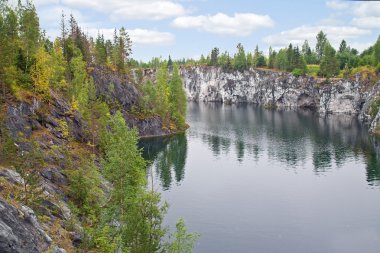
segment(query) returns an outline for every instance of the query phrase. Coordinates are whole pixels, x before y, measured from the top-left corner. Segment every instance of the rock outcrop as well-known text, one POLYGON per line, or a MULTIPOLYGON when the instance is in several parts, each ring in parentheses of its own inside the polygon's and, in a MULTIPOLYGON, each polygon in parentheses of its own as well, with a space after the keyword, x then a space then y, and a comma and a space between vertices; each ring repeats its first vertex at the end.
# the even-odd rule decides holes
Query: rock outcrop
POLYGON ((322 114, 337 113, 355 115, 364 121, 368 121, 372 120, 369 114, 371 100, 379 96, 380 92, 380 82, 372 86, 362 85, 358 80, 346 80, 338 79, 328 81, 324 79, 319 79, 308 76, 296 77, 289 73, 252 69, 242 72, 237 71, 231 72, 224 72, 221 68, 213 67, 190 67, 181 69, 181 74, 188 99, 194 101, 234 103, 246 102, 263 105, 271 107, 310 108, 316 110, 322 114))
POLYGON ((29 208, 23 205, 20 210, 12 206, 0 198, 0 252, 7 253, 33 253, 44 252, 48 250, 52 241, 48 235, 42 230, 33 211, 29 208))

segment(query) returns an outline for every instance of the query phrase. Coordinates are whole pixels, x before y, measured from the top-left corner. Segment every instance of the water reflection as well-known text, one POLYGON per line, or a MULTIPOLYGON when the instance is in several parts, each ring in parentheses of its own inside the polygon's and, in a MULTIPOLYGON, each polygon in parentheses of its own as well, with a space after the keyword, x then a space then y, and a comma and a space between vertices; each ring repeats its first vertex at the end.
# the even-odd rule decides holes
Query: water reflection
POLYGON ((204 104, 190 103, 188 109, 188 120, 191 126, 187 133, 169 138, 160 138, 143 141, 141 145, 144 149, 144 157, 153 162, 164 190, 169 189, 173 181, 179 183, 184 179, 185 173, 184 169, 187 155, 187 138, 201 141, 206 145, 216 158, 235 159, 240 163, 247 159, 258 161, 265 158, 272 162, 280 163, 289 169, 310 168, 317 175, 328 173, 332 168, 341 168, 346 162, 362 160, 366 163, 367 180, 370 185, 380 185, 380 164, 379 160, 380 148, 380 141, 368 135, 367 127, 361 124, 357 119, 343 115, 322 117, 315 113, 310 111, 267 110, 257 106, 242 104, 229 106, 216 103, 204 104))
POLYGON ((143 149, 143 154, 144 158, 151 162, 153 167, 161 181, 162 188, 165 190, 169 189, 172 183, 173 179, 172 177, 174 172, 175 182, 180 183, 184 178, 185 172, 184 170, 186 162, 187 154, 187 139, 186 134, 180 134, 175 136, 162 138, 154 138, 146 140, 142 140, 140 144, 143 149))

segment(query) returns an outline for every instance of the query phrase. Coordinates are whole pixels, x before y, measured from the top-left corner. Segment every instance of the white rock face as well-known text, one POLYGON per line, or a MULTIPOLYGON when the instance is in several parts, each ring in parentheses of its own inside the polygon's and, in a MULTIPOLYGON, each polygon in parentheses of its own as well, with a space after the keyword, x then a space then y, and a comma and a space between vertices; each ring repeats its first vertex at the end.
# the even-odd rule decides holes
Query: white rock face
POLYGON ((295 77, 289 73, 284 73, 251 69, 243 72, 236 71, 232 72, 224 72, 221 68, 213 67, 192 67, 181 69, 181 75, 188 99, 195 101, 216 102, 233 103, 246 102, 276 107, 312 108, 324 114, 331 113, 337 113, 359 115, 362 120, 369 119, 368 112, 369 108, 369 104, 373 96, 378 93, 378 85, 371 89, 363 89, 357 81, 335 80, 328 83, 324 80, 311 77, 295 77))

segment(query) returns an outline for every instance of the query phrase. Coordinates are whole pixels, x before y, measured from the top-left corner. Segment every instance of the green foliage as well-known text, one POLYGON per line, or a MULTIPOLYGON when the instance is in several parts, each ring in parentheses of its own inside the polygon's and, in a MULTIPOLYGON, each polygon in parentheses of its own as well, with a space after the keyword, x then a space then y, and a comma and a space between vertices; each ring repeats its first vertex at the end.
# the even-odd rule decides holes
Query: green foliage
POLYGON ((10 163, 12 164, 17 156, 17 149, 15 144, 13 140, 10 135, 9 131, 6 129, 4 125, 0 125, 0 161, 3 163, 10 163))
POLYGON ((238 50, 234 57, 234 68, 235 70, 244 71, 246 68, 247 70, 247 61, 245 51, 243 46, 240 42, 237 46, 237 50, 238 50))
POLYGON ((274 65, 274 66, 276 69, 285 70, 288 68, 288 62, 287 49, 280 49, 275 60, 274 65))
POLYGON ((80 211, 80 213, 85 219, 89 219, 93 216, 97 216, 100 211, 100 206, 104 203, 104 198, 103 193, 101 189, 100 174, 93 162, 94 158, 90 159, 90 160, 82 158, 82 164, 79 168, 72 170, 68 171, 70 182, 69 196, 70 196, 72 201, 73 201, 80 211))
POLYGON ((320 75, 324 77, 331 77, 335 76, 339 74, 339 63, 335 55, 335 49, 328 43, 326 43, 323 55, 320 66, 320 75))
POLYGON ((53 76, 53 70, 51 66, 51 58, 49 54, 47 53, 43 47, 41 47, 37 49, 35 63, 32 67, 31 72, 31 76, 33 81, 34 89, 34 93, 36 93, 42 96, 44 100, 48 100, 50 97, 50 82, 53 76))
POLYGON ((193 251, 194 245, 197 240, 198 240, 199 236, 199 234, 193 233, 189 233, 186 228, 184 220, 182 218, 177 221, 176 226, 176 231, 173 236, 174 236, 174 240, 170 243, 167 245, 166 252, 169 253, 192 253, 193 251))
POLYGON ((182 82, 181 78, 179 74, 179 70, 177 65, 174 65, 174 67, 172 77, 169 84, 170 92, 169 98, 170 104, 171 119, 175 122, 177 127, 181 129, 185 129, 186 125, 187 99, 184 91, 182 82))
POLYGON ((380 36, 379 36, 373 48, 373 58, 374 58, 373 62, 375 66, 379 63, 380 63, 380 36))
POLYGON ((102 149, 104 153, 104 158, 102 163, 106 177, 112 184, 113 186, 107 206, 108 222, 116 220, 120 222, 120 226, 112 228, 110 234, 118 236, 122 239, 120 247, 131 252, 141 253, 148 252, 158 252, 162 246, 161 241, 166 232, 161 226, 163 218, 167 208, 167 204, 159 205, 160 201, 160 195, 153 192, 147 192, 145 175, 146 161, 141 157, 141 152, 137 147, 137 133, 135 129, 129 129, 119 111, 111 117, 107 128, 104 132, 102 138, 102 149))
POLYGON ((162 64, 162 65, 158 71, 157 74, 156 94, 157 102, 155 105, 155 112, 162 118, 164 128, 169 126, 170 115, 169 111, 170 105, 169 97, 170 93, 170 89, 168 83, 168 76, 167 69, 165 64, 162 64))
POLYGON ((374 117, 375 118, 379 110, 380 106, 380 98, 378 98, 373 100, 372 100, 370 104, 370 107, 369 114, 373 120, 374 117))
POLYGON ((380 74, 380 63, 378 63, 376 67, 377 72, 379 72, 380 74))
POLYGON ((323 54, 324 56, 325 45, 328 43, 327 36, 323 31, 320 31, 317 35, 316 39, 317 39, 316 47, 315 50, 317 55, 317 59, 319 63, 322 59, 323 54))
POLYGON ((262 51, 259 51, 258 47, 257 45, 254 52, 253 61, 253 66, 256 67, 262 67, 266 66, 266 60, 262 51))
POLYGON ((65 59, 60 41, 57 38, 54 42, 51 54, 51 65, 53 73, 52 72, 51 82, 51 86, 55 89, 63 91, 67 91, 68 85, 66 79, 67 63, 65 59))
POLYGON ((296 69, 293 69, 292 74, 296 77, 298 77, 304 74, 304 70, 298 68, 294 68, 296 69))
POLYGON ((21 176, 24 179, 23 184, 23 193, 20 200, 25 205, 29 206, 33 208, 38 207, 43 199, 43 190, 41 186, 41 179, 39 173, 44 164, 43 155, 36 142, 22 138, 18 139, 30 147, 28 151, 19 151, 15 162, 15 166, 16 170, 21 176))
POLYGON ((218 66, 219 49, 219 48, 216 47, 212 49, 211 54, 210 65, 213 66, 218 66))

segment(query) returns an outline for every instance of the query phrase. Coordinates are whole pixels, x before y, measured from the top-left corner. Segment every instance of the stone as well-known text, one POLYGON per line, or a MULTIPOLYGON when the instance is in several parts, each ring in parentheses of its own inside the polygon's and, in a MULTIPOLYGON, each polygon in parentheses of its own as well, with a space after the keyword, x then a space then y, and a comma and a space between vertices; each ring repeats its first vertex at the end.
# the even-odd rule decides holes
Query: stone
POLYGON ((23 185, 24 184, 24 180, 21 176, 20 174, 13 170, 4 168, 0 168, 0 177, 4 177, 5 179, 11 183, 15 184, 19 184, 23 185))
POLYGON ((23 207, 19 210, 12 206, 2 199, 0 197, 0 252, 5 253, 35 253, 44 252, 48 250, 52 241, 50 237, 42 230, 34 214, 33 210, 27 207, 23 207))
POLYGON ((66 253, 66 250, 58 247, 59 246, 55 246, 52 252, 50 253, 66 253))

